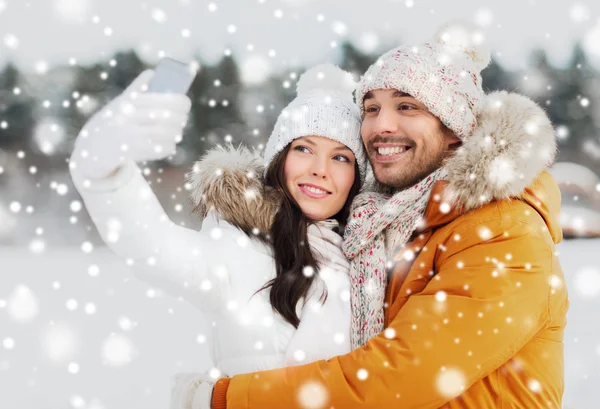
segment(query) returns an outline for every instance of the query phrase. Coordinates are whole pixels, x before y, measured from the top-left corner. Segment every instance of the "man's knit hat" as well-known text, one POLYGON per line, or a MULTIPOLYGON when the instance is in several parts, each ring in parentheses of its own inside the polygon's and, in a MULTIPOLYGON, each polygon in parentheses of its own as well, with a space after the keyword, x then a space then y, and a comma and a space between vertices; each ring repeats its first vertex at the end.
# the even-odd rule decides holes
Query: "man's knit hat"
POLYGON ((322 64, 314 67, 306 71, 300 78, 297 85, 297 96, 291 103, 286 106, 279 116, 265 148, 264 161, 266 170, 276 155, 295 139, 304 136, 322 136, 339 142, 345 145, 354 153, 359 170, 361 180, 364 181, 367 164, 367 160, 360 134, 361 119, 360 112, 353 99, 352 92, 357 85, 350 74, 331 64, 322 64))
POLYGON ((444 25, 437 33, 432 40, 415 46, 404 45, 386 52, 367 71, 359 83, 356 94, 358 104, 363 115, 363 99, 367 92, 379 89, 396 89, 410 95, 422 103, 461 139, 468 137, 477 125, 477 116, 482 105, 484 94, 482 87, 481 71, 489 64, 491 57, 482 33, 468 24, 462 22, 444 25))

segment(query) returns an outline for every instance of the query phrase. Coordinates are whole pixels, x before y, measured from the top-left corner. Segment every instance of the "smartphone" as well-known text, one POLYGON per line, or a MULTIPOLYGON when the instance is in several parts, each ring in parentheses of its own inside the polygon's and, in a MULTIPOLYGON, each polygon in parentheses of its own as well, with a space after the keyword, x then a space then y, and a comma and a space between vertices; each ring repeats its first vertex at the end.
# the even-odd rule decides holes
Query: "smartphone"
POLYGON ((190 65, 171 58, 166 57, 161 60, 156 67, 153 75, 148 84, 148 92, 165 93, 175 93, 186 94, 197 73, 190 65))

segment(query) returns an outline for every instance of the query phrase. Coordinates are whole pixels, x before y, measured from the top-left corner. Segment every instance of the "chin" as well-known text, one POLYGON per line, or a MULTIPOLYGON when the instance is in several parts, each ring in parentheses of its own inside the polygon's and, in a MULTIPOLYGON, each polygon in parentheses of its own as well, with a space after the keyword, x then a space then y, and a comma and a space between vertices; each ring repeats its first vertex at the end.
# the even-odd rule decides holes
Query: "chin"
POLYGON ((391 168, 380 169, 382 168, 374 171, 374 175, 377 181, 382 184, 392 186, 398 183, 398 179, 399 174, 398 170, 391 168))
POLYGON ((312 221, 321 221, 327 219, 328 217, 322 213, 314 212, 308 212, 304 214, 312 221))

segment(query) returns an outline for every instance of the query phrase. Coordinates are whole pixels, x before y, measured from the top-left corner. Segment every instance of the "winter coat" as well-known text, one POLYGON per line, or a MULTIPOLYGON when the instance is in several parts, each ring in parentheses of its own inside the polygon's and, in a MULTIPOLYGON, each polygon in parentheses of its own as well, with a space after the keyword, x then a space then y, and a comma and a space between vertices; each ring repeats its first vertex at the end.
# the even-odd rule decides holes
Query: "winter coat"
POLYGON ((567 293, 555 249, 562 236, 559 220, 560 193, 555 182, 546 169, 553 159, 555 151, 554 131, 543 110, 527 98, 512 94, 488 95, 486 107, 479 117, 477 130, 445 164, 449 177, 435 185, 424 215, 424 222, 411 241, 395 257, 395 265, 390 274, 386 297, 385 330, 362 347, 342 356, 297 367, 238 376, 218 381, 213 396, 226 398, 214 402, 212 406, 232 409, 253 408, 379 408, 425 409, 560 408, 563 391, 563 340, 568 304, 567 293), (445 202, 450 192, 455 201, 450 210, 445 202))
POLYGON ((272 248, 252 234, 254 228, 267 233, 279 203, 274 192, 264 192, 261 176, 264 169, 250 151, 231 149, 213 150, 196 164, 189 177, 189 186, 195 207, 204 218, 201 231, 197 231, 176 225, 168 217, 136 165, 130 162, 113 178, 89 184, 74 166, 71 170, 72 177, 99 232, 106 243, 116 254, 133 265, 138 276, 176 296, 181 296, 202 310, 212 329, 208 337, 214 364, 224 374, 236 374, 300 364, 350 352, 349 331, 350 320, 348 262, 341 251, 341 236, 324 222, 309 227, 309 244, 321 268, 306 298, 299 302, 296 310, 301 322, 296 329, 271 308, 268 290, 256 292, 276 275, 272 248), (323 304, 321 298, 325 290, 328 294, 323 304))

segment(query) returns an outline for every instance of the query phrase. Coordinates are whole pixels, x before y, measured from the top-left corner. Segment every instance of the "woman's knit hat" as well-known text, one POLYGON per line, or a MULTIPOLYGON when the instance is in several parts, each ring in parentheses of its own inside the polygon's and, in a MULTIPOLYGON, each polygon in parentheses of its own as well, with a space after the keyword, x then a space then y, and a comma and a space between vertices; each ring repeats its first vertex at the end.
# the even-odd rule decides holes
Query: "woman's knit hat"
POLYGON ((360 112, 353 99, 352 93, 357 85, 350 74, 331 64, 322 64, 314 67, 306 71, 300 78, 297 85, 297 97, 285 107, 279 116, 265 148, 264 161, 266 170, 276 155, 295 139, 304 136, 322 136, 339 142, 345 145, 354 153, 359 170, 361 180, 364 181, 367 164, 367 160, 360 134, 361 119, 360 112))

